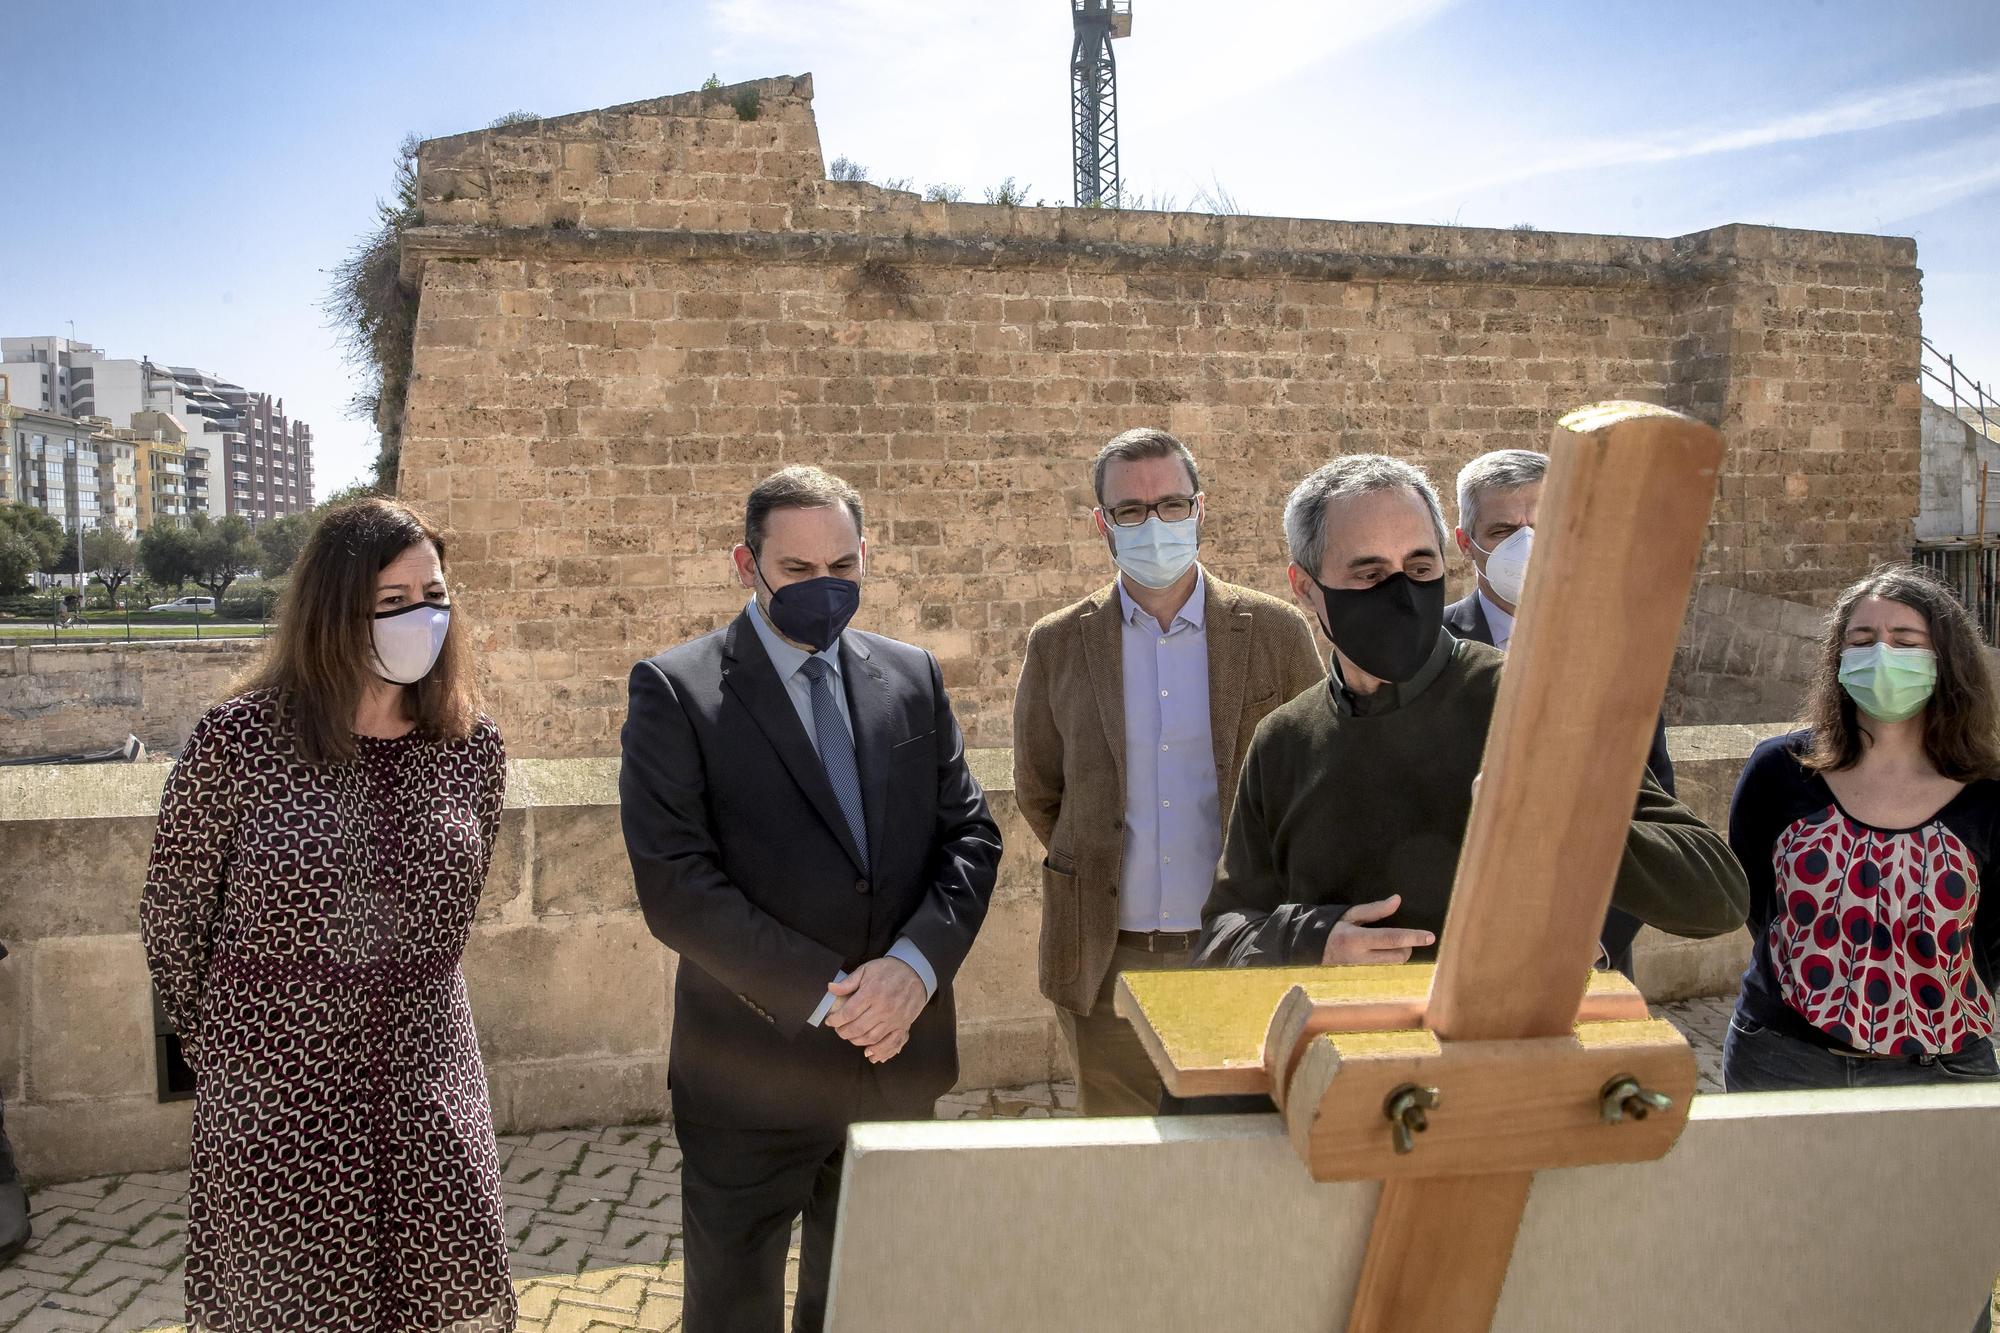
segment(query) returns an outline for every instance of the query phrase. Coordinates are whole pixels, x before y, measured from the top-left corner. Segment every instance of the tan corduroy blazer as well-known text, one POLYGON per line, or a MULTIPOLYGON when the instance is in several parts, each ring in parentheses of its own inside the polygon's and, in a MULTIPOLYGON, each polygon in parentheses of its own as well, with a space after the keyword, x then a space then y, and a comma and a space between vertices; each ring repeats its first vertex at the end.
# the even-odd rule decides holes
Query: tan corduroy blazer
MULTIPOLYGON (((1039 622, 1031 632, 1014 704, 1013 762, 1016 802, 1045 848, 1040 971, 1041 992, 1051 1001, 1080 1015, 1089 1012, 1110 965, 1118 928, 1126 798, 1120 600, 1115 583, 1039 622)), ((1285 601, 1205 575, 1210 717, 1222 821, 1226 835, 1243 755, 1259 722, 1275 708, 1326 677, 1307 619, 1285 601)))

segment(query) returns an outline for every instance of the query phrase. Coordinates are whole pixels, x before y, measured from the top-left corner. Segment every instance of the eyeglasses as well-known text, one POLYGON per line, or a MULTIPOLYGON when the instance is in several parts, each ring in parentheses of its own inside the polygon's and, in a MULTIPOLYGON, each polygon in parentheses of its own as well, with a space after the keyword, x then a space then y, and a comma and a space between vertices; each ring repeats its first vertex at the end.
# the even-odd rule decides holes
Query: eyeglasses
POLYGON ((1143 524, 1151 514, 1157 514, 1163 522, 1169 523, 1183 521, 1193 514, 1196 503, 1195 498, 1176 496, 1149 503, 1135 501, 1118 504, 1103 511, 1113 525, 1123 527, 1135 527, 1143 524))

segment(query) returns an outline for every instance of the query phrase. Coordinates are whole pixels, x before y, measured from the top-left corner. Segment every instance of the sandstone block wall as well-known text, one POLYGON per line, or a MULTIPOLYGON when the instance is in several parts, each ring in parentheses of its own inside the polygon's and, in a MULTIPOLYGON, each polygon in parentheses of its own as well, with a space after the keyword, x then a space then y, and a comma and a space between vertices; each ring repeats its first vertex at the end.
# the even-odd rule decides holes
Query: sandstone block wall
POLYGON ((759 82, 757 118, 741 119, 732 88, 429 141, 419 159, 426 226, 405 237, 405 275, 422 289, 400 487, 445 522, 498 715, 518 754, 603 754, 613 749, 632 661, 722 623, 744 603, 726 560, 749 485, 783 463, 821 462, 855 482, 869 502, 870 578, 862 624, 935 650, 973 744, 1005 745, 1021 649, 1033 620, 1102 584, 1110 567, 1091 525, 1086 461, 1107 437, 1136 424, 1162 424, 1192 444, 1212 499, 1204 555, 1218 574, 1282 594, 1281 500, 1304 472, 1338 452, 1387 451, 1425 465, 1446 492, 1459 465, 1490 447, 1542 447, 1563 410, 1609 396, 1660 400, 1720 424, 1731 442, 1702 571, 1708 583, 1815 603, 1877 561, 1906 554, 1917 505, 1917 273, 1909 240, 1732 226, 1673 240, 1199 215, 921 203, 914 196, 825 179, 807 77, 759 82))
MULTIPOLYGON (((0 965, 0 1085, 10 1137, 30 1178, 43 1181, 184 1165, 191 1103, 159 1101, 150 984, 137 931, 137 909, 165 766, 144 765, 0 770, 0 935, 12 952, 0 965)), ((502 836, 463 965, 500 1132, 653 1121, 667 1114, 666 1070, 675 956, 653 940, 640 919, 619 831, 614 760, 514 760, 502 836)), ((956 980, 962 1087, 1008 1086, 1068 1075, 1056 1024, 1036 982, 1041 893, 1036 844, 1012 800, 1010 752, 986 749, 972 756, 1007 844, 998 887, 980 938, 956 980)), ((1743 934, 1712 941, 1680 941, 1646 931, 1634 949, 1640 984, 1655 1001, 1733 992, 1748 952, 1743 934)), ((1695 812, 1720 827, 1736 775, 1752 746, 1774 728, 1714 727, 1677 730, 1671 736, 1684 795, 1695 812)))
POLYGON ((227 696, 228 683, 251 666, 262 647, 258 639, 0 647, 0 758, 112 749, 133 733, 155 751, 178 752, 195 720, 213 703, 227 696))
MULTIPOLYGON (((0 770, 0 933, 11 953, 0 964, 0 1085, 10 1137, 29 1176, 44 1180, 184 1165, 191 1102, 159 1100, 150 983, 138 934, 137 910, 165 766, 142 765, 0 770)), ((500 1132, 664 1119, 674 955, 651 937, 639 913, 619 828, 615 759, 513 762, 501 839, 463 964, 500 1132)), ((990 798, 1009 848, 986 926, 957 979, 962 1085, 1003 1086, 1048 1079, 1059 1060, 1053 1020, 1034 983, 1040 888, 1031 835, 1000 778, 1008 760, 982 754, 976 770, 1001 787, 990 798)))
POLYGON ((1818 663, 1825 609, 1710 583, 1698 588, 1683 629, 1668 690, 1666 712, 1669 723, 1691 726, 1785 720, 1797 717, 1809 680, 1818 663))

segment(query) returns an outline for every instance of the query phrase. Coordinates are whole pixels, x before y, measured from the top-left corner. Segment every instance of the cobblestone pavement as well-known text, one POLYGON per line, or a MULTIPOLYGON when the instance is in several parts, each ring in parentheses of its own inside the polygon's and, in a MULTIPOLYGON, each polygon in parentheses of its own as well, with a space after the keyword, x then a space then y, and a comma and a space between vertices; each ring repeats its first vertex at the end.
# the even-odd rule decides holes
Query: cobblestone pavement
MULTIPOLYGON (((680 1246, 680 1156, 668 1125, 555 1132, 502 1138, 500 1148, 523 1333, 602 1333, 679 1328, 682 1285, 680 1246)), ((135 1333, 139 1330, 180 1330, 185 1172, 99 1178, 38 1189, 31 1202, 37 1239, 26 1252, 0 1271, 0 1331, 7 1333, 135 1333)), ((953 1094, 939 1102, 938 1116, 950 1119, 1062 1116, 1074 1113, 1074 1091, 1065 1083, 953 1094)), ((1701 1000, 1656 1007, 1685 1031, 1696 1049, 1703 1091, 1719 1091, 1719 1049, 1731 1002, 1701 1000)))

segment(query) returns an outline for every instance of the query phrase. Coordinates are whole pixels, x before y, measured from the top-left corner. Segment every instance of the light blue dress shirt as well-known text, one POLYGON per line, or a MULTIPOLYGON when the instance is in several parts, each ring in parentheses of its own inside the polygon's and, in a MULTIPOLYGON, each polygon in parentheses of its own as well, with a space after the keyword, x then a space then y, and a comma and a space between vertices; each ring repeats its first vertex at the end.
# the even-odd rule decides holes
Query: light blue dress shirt
POLYGON ((1126 794, 1124 854, 1119 895, 1119 929, 1144 932, 1198 930, 1221 850, 1219 795, 1210 721, 1209 665, 1205 626, 1205 574, 1198 574, 1192 595, 1165 630, 1131 599, 1120 579, 1126 794))
POLYGON ((1510 644, 1515 617, 1500 608, 1482 589, 1477 589, 1477 595, 1495 647, 1504 652, 1510 644))
MULTIPOLYGON (((832 669, 831 691, 843 723, 852 739, 853 725, 844 680, 839 642, 814 655, 785 641, 769 623, 759 604, 752 598, 749 609, 752 624, 797 713, 806 736, 817 754, 817 733, 812 714, 810 678, 801 670, 808 658, 816 655, 832 669)), ((885 956, 903 961, 915 971, 925 987, 927 999, 935 994, 937 983, 935 972, 918 947, 906 937, 899 937, 885 956)), ((808 1020, 813 1027, 821 1024, 836 998, 829 992, 808 1020)), ((844 980, 848 974, 844 969, 836 973, 835 981, 844 980)))

